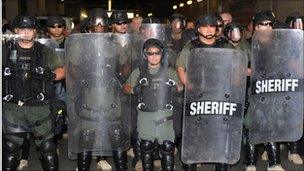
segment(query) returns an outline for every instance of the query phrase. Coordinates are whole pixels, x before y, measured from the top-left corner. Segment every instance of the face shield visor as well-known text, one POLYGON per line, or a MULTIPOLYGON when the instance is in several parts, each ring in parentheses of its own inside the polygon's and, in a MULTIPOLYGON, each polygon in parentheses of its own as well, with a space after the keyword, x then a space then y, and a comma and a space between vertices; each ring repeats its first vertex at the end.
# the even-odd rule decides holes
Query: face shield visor
POLYGON ((173 20, 171 24, 172 28, 177 29, 182 29, 183 27, 183 22, 181 20, 177 19, 173 20))
POLYGON ((240 28, 234 28, 230 30, 229 33, 229 37, 231 41, 235 42, 239 42, 241 39, 241 32, 240 28))
POLYGON ((90 23, 92 26, 96 26, 101 25, 102 26, 106 26, 107 24, 106 20, 102 17, 95 17, 91 19, 90 23))
POLYGON ((296 29, 300 29, 303 30, 303 20, 300 18, 298 18, 296 19, 291 22, 292 24, 292 28, 296 29))

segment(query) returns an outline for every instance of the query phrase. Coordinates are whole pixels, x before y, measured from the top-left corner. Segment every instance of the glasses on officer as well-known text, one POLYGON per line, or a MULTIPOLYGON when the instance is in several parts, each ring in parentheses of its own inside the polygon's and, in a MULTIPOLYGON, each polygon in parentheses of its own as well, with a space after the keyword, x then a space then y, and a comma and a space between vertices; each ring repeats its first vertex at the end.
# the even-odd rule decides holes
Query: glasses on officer
POLYGON ((145 53, 146 56, 161 55, 162 54, 161 51, 154 52, 148 51, 146 52, 145 53))
POLYGON ((126 25, 128 23, 126 22, 115 22, 116 25, 126 25))
POLYGON ((54 24, 47 27, 54 28, 61 28, 65 27, 61 24, 54 24))
POLYGON ((272 27, 273 26, 273 22, 261 22, 258 24, 264 26, 268 26, 272 27))

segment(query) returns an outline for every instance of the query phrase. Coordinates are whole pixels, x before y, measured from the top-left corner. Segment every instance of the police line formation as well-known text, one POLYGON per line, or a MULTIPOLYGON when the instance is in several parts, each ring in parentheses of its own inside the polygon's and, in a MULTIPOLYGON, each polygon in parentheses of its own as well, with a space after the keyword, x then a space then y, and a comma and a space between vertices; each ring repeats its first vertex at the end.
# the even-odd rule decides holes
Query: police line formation
POLYGON ((227 170, 240 159, 242 145, 244 150, 246 171, 257 170, 257 144, 266 147, 263 156, 268 156, 268 170, 284 170, 281 164, 279 142, 286 142, 289 147, 288 159, 296 164, 303 164, 300 154, 303 146, 303 16, 296 14, 290 15, 285 23, 277 21, 272 11, 259 11, 252 20, 254 32, 249 34, 243 26, 232 21, 230 13, 204 15, 198 18, 195 23, 187 22, 181 14, 172 14, 169 24, 162 24, 159 19, 151 17, 146 18, 136 17, 130 22, 125 11, 115 11, 109 19, 104 9, 92 9, 87 17, 67 36, 64 31, 66 22, 59 16, 49 16, 45 28, 41 28, 36 18, 28 15, 18 15, 12 22, 12 34, 3 34, 3 64, 2 90, 3 98, 3 125, 2 170, 21 170, 28 164, 29 148, 29 141, 32 136, 39 151, 43 170, 59 170, 57 146, 67 128, 68 138, 68 158, 77 160, 76 170, 89 170, 93 156, 97 158, 100 169, 112 169, 106 161, 107 157, 113 157, 116 170, 133 170, 127 167, 127 153, 133 152, 132 166, 137 170, 153 170, 155 165, 161 166, 162 170, 175 170, 174 154, 179 150, 184 170, 196 170, 198 163, 214 163, 216 170, 227 170), (45 38, 40 38, 44 32, 45 38))

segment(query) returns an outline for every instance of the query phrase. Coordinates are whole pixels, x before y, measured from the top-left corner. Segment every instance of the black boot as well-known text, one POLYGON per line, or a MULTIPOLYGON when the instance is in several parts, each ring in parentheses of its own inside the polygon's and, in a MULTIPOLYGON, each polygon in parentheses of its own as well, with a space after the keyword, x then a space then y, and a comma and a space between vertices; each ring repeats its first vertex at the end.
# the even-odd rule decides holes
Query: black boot
POLYGON ((244 149, 245 165, 246 166, 251 166, 249 165, 255 166, 257 165, 258 155, 258 150, 256 146, 256 145, 251 144, 249 138, 248 129, 244 128, 244 136, 245 140, 244 149))
POLYGON ((47 139, 40 144, 39 148, 40 154, 40 158, 42 166, 45 171, 58 171, 58 158, 56 145, 53 139, 47 139))
POLYGON ((215 166, 215 171, 228 171, 228 164, 222 163, 217 163, 215 166))
POLYGON ((183 167, 184 171, 196 171, 197 169, 197 165, 195 164, 183 164, 183 167))
POLYGON ((142 153, 141 158, 142 158, 142 162, 144 171, 153 171, 154 167, 153 164, 154 166, 154 158, 153 154, 154 150, 154 143, 152 141, 146 140, 142 140, 140 144, 140 148, 142 153))
POLYGON ((268 156, 268 161, 269 167, 276 165, 281 164, 280 155, 280 148, 278 143, 272 142, 268 142, 270 143, 266 143, 265 146, 268 156))
POLYGON ((116 169, 116 171, 126 171, 127 169, 127 152, 125 151, 113 151, 113 156, 116 169))
POLYGON ((296 142, 290 142, 289 145, 289 152, 292 154, 299 154, 300 150, 299 151, 300 146, 300 142, 298 141, 296 142))
POLYGON ((131 143, 133 150, 134 155, 135 155, 133 159, 132 160, 132 166, 135 167, 135 166, 138 160, 139 161, 141 158, 141 153, 140 146, 140 142, 138 138, 131 138, 131 143))
POLYGON ((18 143, 11 142, 7 140, 4 140, 2 147, 3 152, 2 161, 2 170, 5 171, 15 171, 17 168, 19 164, 19 162, 21 158, 21 145, 17 144, 18 143))
POLYGON ((165 171, 173 171, 174 169, 174 154, 175 146, 173 142, 169 141, 164 141, 162 145, 161 146, 161 153, 162 157, 161 160, 162 170, 165 171))
POLYGON ((77 163, 78 171, 89 171, 92 159, 92 153, 91 151, 87 151, 87 152, 78 153, 77 156, 77 163))

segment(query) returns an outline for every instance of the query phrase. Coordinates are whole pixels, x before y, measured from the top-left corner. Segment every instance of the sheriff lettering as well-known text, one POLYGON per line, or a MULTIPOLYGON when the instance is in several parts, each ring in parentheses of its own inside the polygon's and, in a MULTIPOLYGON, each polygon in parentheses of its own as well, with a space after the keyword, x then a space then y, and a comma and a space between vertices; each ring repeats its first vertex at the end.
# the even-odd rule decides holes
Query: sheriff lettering
POLYGON ((209 101, 199 101, 197 102, 191 102, 189 108, 190 106, 190 110, 189 112, 191 116, 198 115, 206 115, 204 114, 213 115, 221 115, 234 116, 238 116, 241 111, 240 112, 241 108, 240 105, 236 103, 227 102, 209 101))
POLYGON ((298 91, 299 86, 300 82, 299 79, 269 79, 265 80, 260 80, 256 81, 254 85, 253 94, 267 93, 278 92, 291 92, 298 91))

